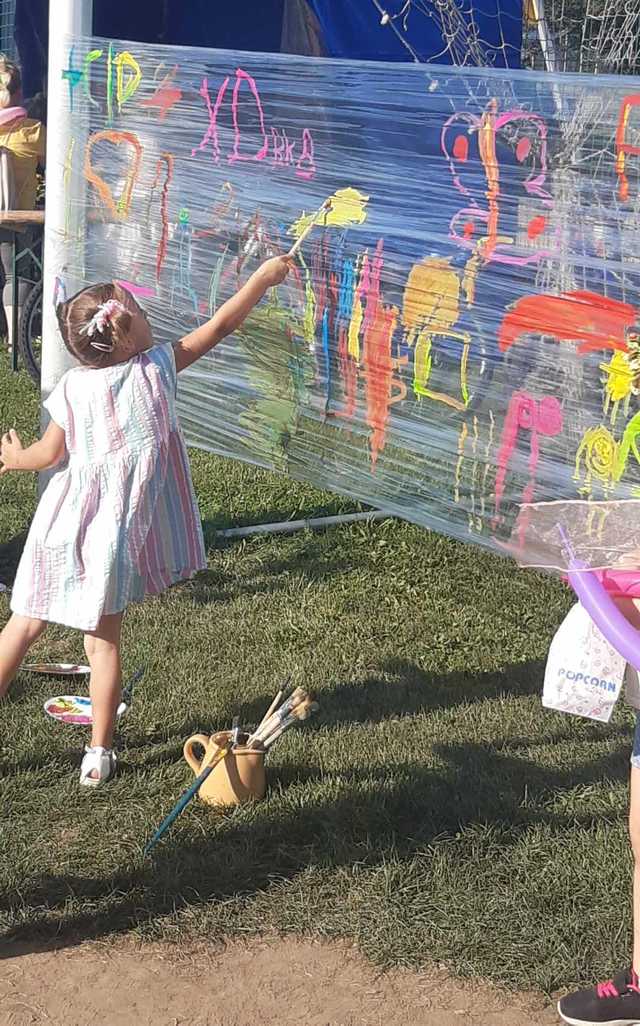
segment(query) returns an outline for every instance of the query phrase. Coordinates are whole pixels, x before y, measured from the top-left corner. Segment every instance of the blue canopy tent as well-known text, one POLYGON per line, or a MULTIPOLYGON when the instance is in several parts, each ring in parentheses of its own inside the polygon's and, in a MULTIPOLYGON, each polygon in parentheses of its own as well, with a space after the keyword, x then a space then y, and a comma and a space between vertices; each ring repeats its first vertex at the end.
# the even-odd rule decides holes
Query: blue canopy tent
MULTIPOLYGON (((237 0, 234 4, 203 0, 132 0, 94 0, 94 33, 110 38, 266 52, 291 52, 344 58, 397 61, 414 59, 390 24, 382 25, 380 14, 372 0, 237 0)), ((519 67, 522 32, 522 0, 453 0, 466 21, 474 20, 489 65, 519 67)), ((46 73, 49 0, 16 0, 16 41, 23 69, 26 95, 31 96, 43 90, 46 73)), ((400 18, 392 23, 421 61, 452 62, 437 21, 428 15, 428 0, 415 0, 406 22, 400 18)), ((405 0, 384 0, 383 8, 393 17, 403 9, 405 0)))

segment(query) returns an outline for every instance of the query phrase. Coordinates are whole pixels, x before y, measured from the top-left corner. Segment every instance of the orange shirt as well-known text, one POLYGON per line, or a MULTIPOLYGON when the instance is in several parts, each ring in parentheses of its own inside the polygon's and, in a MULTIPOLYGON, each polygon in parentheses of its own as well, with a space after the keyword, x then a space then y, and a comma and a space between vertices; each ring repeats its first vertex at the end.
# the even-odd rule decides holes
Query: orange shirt
POLYGON ((5 147, 12 152, 13 157, 17 202, 16 209, 31 210, 35 209, 36 191, 36 167, 44 163, 46 140, 46 130, 41 122, 26 118, 0 128, 0 146, 5 147))

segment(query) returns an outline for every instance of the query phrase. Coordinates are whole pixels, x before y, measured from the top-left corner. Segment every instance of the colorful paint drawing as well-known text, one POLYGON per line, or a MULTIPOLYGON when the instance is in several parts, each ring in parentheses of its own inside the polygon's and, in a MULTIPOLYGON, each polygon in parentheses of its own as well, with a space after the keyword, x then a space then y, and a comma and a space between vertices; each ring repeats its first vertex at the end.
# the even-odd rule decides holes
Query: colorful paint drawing
POLYGON ((598 483, 606 495, 614 487, 619 463, 619 445, 606 427, 601 425, 587 430, 577 450, 575 465, 575 480, 581 482, 581 492, 588 495, 592 494, 594 482, 598 483))
MULTIPOLYGON (((640 105, 640 93, 625 96, 620 106, 616 135, 616 161, 615 168, 619 181, 619 198, 624 202, 629 201, 629 186, 627 157, 640 157, 640 145, 629 143, 627 138, 630 126, 631 115, 640 105)), ((636 125, 636 136, 640 131, 640 125, 636 125)))
MULTIPOLYGON (((147 99, 141 101, 141 106, 151 110, 157 109, 159 121, 163 121, 167 116, 173 107, 181 101, 183 95, 181 89, 174 84, 179 69, 177 64, 172 69, 164 74, 153 95, 147 99)), ((165 69, 161 66, 154 77, 156 82, 158 78, 158 72, 162 73, 165 69)))
POLYGON ((190 221, 190 211, 183 207, 179 214, 179 221, 175 235, 177 248, 177 265, 174 273, 170 297, 171 305, 191 304, 193 313, 197 316, 199 312, 198 298, 192 282, 193 263, 192 258, 192 227, 190 221))
POLYGON ((480 252, 484 260, 515 265, 535 263, 550 255, 548 248, 541 248, 535 244, 545 231, 552 199, 546 187, 547 171, 547 126, 542 118, 525 110, 514 110, 499 114, 495 99, 480 116, 465 112, 453 115, 445 122, 441 137, 441 149, 448 161, 456 189, 469 200, 469 204, 454 215, 450 225, 450 237, 459 245, 480 252), (539 201, 539 210, 531 213, 527 234, 529 244, 523 252, 519 252, 513 237, 501 227, 501 203, 503 199, 501 177, 508 180, 510 198, 517 178, 523 196, 534 197, 539 201), (512 160, 502 168, 499 149, 512 160), (483 168, 483 181, 478 174, 479 166, 483 168))
MULTIPOLYGON (((459 317, 460 281, 457 273, 453 270, 449 259, 429 258, 412 268, 405 288, 402 319, 408 345, 415 348, 413 386, 416 396, 442 402, 458 410, 464 410, 468 404, 467 369, 471 339, 467 332, 457 332, 452 330, 459 317), (459 355, 452 360, 459 366, 459 396, 449 395, 430 386, 435 357, 438 351, 438 342, 442 347, 442 354, 452 350, 459 355)), ((451 381, 451 374, 445 372, 445 376, 451 381)))
POLYGON ((312 225, 318 225, 324 227, 345 227, 361 225, 365 223, 367 216, 367 204, 370 197, 352 188, 344 188, 336 191, 327 199, 331 207, 327 210, 320 209, 314 214, 304 214, 293 223, 288 234, 297 239, 312 225))
POLYGON ((557 296, 547 295, 526 296, 514 303, 505 315, 499 330, 498 338, 500 350, 504 353, 515 344, 523 341, 527 335, 536 334, 549 336, 559 341, 577 342, 576 350, 579 355, 600 350, 627 351, 626 334, 636 322, 636 311, 630 304, 585 291, 575 291, 557 296))
POLYGON ((265 112, 256 79, 241 67, 236 69, 234 86, 231 90, 231 76, 227 75, 220 84, 213 102, 208 76, 202 79, 199 93, 206 105, 209 123, 199 145, 192 149, 192 157, 211 146, 214 163, 218 163, 221 158, 220 140, 227 112, 230 107, 233 141, 227 154, 227 163, 263 162, 271 152, 271 163, 277 167, 287 166, 294 168, 297 177, 307 180, 314 179, 316 172, 314 139, 310 129, 305 125, 301 130, 299 154, 295 153, 297 143, 289 141, 286 135, 268 127, 265 112), (242 119, 247 113, 247 106, 257 120, 257 125, 246 129, 242 119))
POLYGON ((618 442, 608 429, 601 425, 587 430, 581 442, 576 455, 575 470, 575 480, 582 482, 581 491, 585 494, 592 494, 594 481, 598 483, 605 493, 609 493, 627 472, 630 457, 634 458, 640 467, 640 412, 628 422, 621 438, 618 442))
POLYGON ((635 182, 640 152, 640 90, 634 83, 495 71, 430 67, 428 90, 421 67, 339 62, 148 45, 143 48, 97 39, 71 39, 64 69, 69 139, 81 139, 88 120, 92 132, 85 150, 72 142, 63 156, 68 236, 57 241, 55 273, 67 282, 121 281, 146 305, 158 343, 174 340, 215 314, 267 257, 286 253, 300 240, 287 281, 263 299, 236 335, 181 378, 178 401, 189 442, 274 469, 430 527, 548 566, 562 559, 534 523, 538 508, 549 502, 594 506, 580 539, 584 558, 597 551, 603 506, 638 499, 640 492, 640 261, 640 195, 635 182), (89 188, 73 192, 81 171, 89 188))
POLYGON ((94 133, 88 141, 86 150, 84 171, 87 181, 94 187, 108 211, 115 220, 123 220, 128 218, 130 212, 134 186, 139 176, 143 153, 141 144, 136 134, 129 132, 105 130, 94 133), (120 197, 116 201, 111 188, 95 169, 93 165, 93 155, 95 147, 104 142, 118 147, 125 146, 131 147, 132 153, 126 174, 125 183, 120 197))
POLYGON ((604 380, 605 399, 603 412, 607 415, 610 411, 611 425, 615 426, 621 404, 622 406, 623 414, 627 416, 633 392, 634 380, 634 374, 630 366, 628 354, 619 350, 614 352, 609 362, 605 364, 600 364, 604 380))
MULTIPOLYGON (((563 413, 559 400, 555 397, 549 396, 537 399, 526 392, 520 391, 513 394, 508 406, 496 460, 495 501, 496 519, 500 516, 505 490, 505 485, 509 464, 514 454, 522 433, 528 436, 529 458, 528 463, 528 480, 523 492, 521 501, 526 504, 531 502, 535 491, 536 474, 541 455, 540 442, 541 437, 554 437, 560 435, 563 429, 563 413)), ((520 527, 524 534, 527 526, 521 523, 520 527)))

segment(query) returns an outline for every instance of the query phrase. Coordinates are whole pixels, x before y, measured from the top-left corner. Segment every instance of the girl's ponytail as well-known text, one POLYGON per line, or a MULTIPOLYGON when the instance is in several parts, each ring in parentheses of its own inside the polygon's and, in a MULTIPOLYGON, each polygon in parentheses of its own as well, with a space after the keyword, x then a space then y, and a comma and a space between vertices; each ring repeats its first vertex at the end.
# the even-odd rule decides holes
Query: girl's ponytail
POLYGON ((122 286, 114 283, 89 286, 67 301, 56 305, 56 314, 61 334, 66 347, 79 362, 86 366, 98 368, 110 365, 113 351, 126 337, 131 327, 135 300, 122 286))

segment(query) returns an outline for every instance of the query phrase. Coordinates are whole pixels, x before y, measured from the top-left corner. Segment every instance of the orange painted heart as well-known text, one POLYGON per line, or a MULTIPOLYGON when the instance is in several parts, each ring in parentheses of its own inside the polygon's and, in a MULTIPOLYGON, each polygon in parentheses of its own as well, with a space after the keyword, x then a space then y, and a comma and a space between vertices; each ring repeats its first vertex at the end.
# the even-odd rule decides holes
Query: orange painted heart
POLYGON ((110 213, 118 220, 125 220, 128 216, 131 205, 133 190, 139 175, 143 152, 141 143, 135 133, 106 130, 93 134, 87 144, 85 159, 84 172, 86 179, 95 189, 110 213), (92 163, 93 149, 99 142, 108 142, 117 146, 125 144, 131 147, 133 152, 126 179, 120 198, 116 200, 110 187, 94 168, 92 163))

